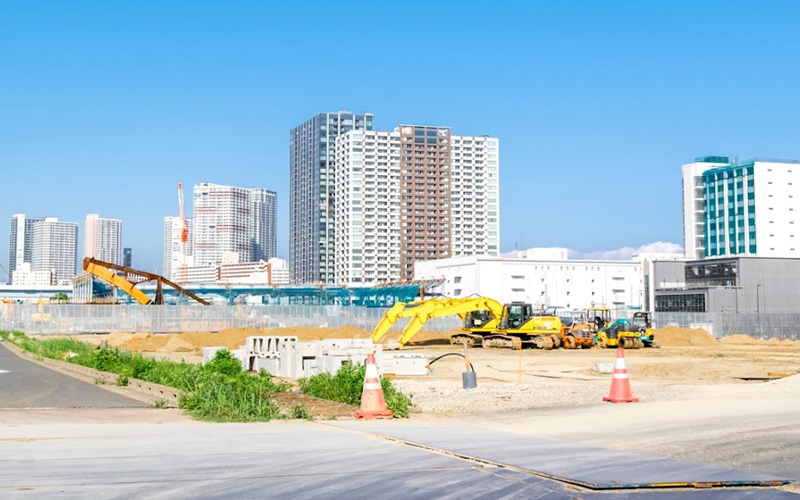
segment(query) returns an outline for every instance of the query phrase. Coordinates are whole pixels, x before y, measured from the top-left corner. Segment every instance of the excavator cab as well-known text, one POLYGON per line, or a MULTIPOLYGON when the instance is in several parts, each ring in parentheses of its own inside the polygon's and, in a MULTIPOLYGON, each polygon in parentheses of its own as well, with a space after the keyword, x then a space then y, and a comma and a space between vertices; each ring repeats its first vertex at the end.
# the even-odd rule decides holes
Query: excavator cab
POLYGON ((500 323, 500 330, 517 329, 522 327, 529 318, 533 317, 531 304, 523 303, 512 303, 505 306, 500 323))
POLYGON ((610 325, 612 321, 612 313, 611 309, 603 307, 592 307, 587 310, 587 320, 588 320, 593 333, 596 333, 600 330, 610 325))
POLYGON ((464 321, 464 328, 469 329, 479 329, 494 319, 494 318, 491 312, 487 310, 477 310, 466 313, 464 321))

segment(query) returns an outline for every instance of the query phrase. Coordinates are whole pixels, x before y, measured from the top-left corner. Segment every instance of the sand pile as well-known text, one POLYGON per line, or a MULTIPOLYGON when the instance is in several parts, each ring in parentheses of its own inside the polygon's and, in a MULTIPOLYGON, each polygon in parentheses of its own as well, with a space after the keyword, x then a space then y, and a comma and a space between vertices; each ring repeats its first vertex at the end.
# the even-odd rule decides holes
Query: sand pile
POLYGON ((725 344, 742 345, 764 345, 787 346, 795 346, 800 345, 800 341, 796 341, 789 339, 785 339, 771 338, 767 339, 755 338, 749 335, 743 334, 735 334, 721 338, 720 341, 725 344))
POLYGON ((736 334, 727 336, 720 339, 720 342, 727 344, 752 345, 765 343, 763 340, 757 339, 745 334, 736 334))
POLYGON ((173 335, 163 346, 157 349, 158 352, 164 352, 168 353, 177 352, 192 352, 196 350, 195 346, 185 340, 179 335, 173 335))
POLYGON ((712 346, 718 343, 705 329, 697 329, 681 328, 668 326, 654 330, 656 342, 663 346, 679 347, 688 346, 712 346))

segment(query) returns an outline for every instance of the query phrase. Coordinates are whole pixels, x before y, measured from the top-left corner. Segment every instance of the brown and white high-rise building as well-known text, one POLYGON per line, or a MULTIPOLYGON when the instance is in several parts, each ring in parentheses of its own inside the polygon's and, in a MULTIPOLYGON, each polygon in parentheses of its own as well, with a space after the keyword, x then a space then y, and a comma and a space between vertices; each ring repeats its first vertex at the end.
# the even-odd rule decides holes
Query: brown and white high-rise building
POLYGON ((336 248, 336 282, 343 284, 367 284, 414 279, 414 262, 464 255, 499 255, 499 142, 497 138, 453 135, 448 127, 401 125, 392 131, 354 130, 340 135, 336 142, 335 220, 336 248))

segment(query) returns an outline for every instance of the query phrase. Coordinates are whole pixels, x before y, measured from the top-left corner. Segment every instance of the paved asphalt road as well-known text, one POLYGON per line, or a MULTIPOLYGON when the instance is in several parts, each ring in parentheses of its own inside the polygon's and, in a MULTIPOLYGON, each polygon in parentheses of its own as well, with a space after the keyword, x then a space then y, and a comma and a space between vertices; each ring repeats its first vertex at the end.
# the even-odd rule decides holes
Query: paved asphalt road
POLYGON ((589 491, 520 471, 470 461, 380 439, 368 433, 316 423, 290 421, 246 424, 215 424, 192 422, 157 424, 57 424, 0 427, 0 499, 106 499, 157 498, 161 500, 184 499, 374 499, 504 499, 591 500, 622 499, 665 500, 681 498, 692 500, 756 500, 800 498, 789 492, 759 488, 603 492, 589 491))
POLYGON ((142 407, 148 404, 119 395, 55 371, 19 357, 10 351, 0 342, 0 408, 99 408, 142 407))

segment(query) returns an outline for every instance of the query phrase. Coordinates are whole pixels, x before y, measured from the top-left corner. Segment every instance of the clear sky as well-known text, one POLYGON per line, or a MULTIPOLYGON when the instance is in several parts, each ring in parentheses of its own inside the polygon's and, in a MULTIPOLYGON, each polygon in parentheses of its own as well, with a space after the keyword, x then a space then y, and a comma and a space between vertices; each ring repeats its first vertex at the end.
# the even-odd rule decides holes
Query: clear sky
MULTIPOLYGON (((190 186, 203 181, 276 190, 279 198, 278 256, 288 257, 289 129, 321 111, 374 112, 376 129, 391 129, 401 122, 451 126, 455 134, 496 135, 501 141, 501 251, 538 246, 563 246, 586 253, 660 241, 682 243, 680 165, 702 155, 727 154, 750 157, 800 158, 800 1, 732 1, 362 2, 172 1, 45 1, 1 0, 0 5, 0 222, 17 212, 82 223, 89 212, 123 220, 123 244, 134 248, 134 266, 161 271, 163 216, 177 214, 176 184, 190 186)), ((7 237, 0 238, 0 264, 8 266, 7 237)))

